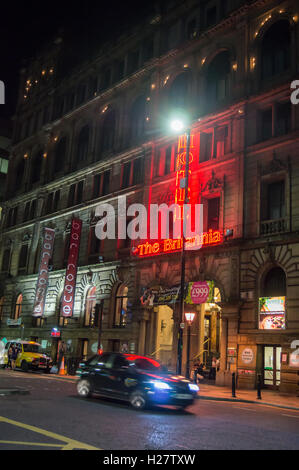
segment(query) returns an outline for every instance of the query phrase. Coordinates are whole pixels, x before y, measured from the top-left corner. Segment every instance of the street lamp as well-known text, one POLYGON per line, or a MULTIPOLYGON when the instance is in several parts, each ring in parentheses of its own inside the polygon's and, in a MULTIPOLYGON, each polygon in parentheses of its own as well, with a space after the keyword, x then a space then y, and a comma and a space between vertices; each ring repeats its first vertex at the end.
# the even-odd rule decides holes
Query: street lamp
MULTIPOLYGON (((181 279, 180 302, 180 323, 178 343, 177 375, 181 375, 182 371, 182 362, 183 340, 184 314, 184 304, 185 282, 185 269, 186 263, 185 256, 186 230, 186 226, 187 220, 185 216, 185 211, 183 206, 183 238, 181 258, 181 279)), ((185 179, 181 183, 181 188, 185 190, 184 205, 185 207, 189 201, 188 195, 189 185, 189 168, 190 152, 191 130, 191 126, 187 124, 185 116, 179 115, 178 117, 174 117, 171 121, 171 128, 173 132, 180 133, 184 132, 186 136, 186 158, 185 179)))
POLYGON ((186 376, 189 380, 190 376, 190 350, 191 330, 191 326, 193 322, 195 317, 195 313, 185 313, 185 318, 188 325, 188 331, 187 350, 187 361, 186 372, 186 376))

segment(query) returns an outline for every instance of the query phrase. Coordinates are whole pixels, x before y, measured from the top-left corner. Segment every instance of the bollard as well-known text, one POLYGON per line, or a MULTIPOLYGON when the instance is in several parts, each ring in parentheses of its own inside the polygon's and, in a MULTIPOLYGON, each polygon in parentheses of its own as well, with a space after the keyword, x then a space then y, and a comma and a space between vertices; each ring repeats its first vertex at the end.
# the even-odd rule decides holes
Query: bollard
POLYGON ((232 397, 235 398, 236 398, 236 375, 234 372, 232 375, 232 397))
POLYGON ((258 374, 257 379, 257 399, 262 400, 261 392, 262 384, 262 375, 260 374, 258 374))

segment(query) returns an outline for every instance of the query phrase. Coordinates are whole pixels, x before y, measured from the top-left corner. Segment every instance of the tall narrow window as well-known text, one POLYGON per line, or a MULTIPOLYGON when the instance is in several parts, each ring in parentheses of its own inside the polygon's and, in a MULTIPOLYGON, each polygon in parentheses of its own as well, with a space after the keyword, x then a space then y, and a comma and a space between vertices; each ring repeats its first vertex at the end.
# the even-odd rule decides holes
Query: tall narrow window
POLYGON ((280 219, 285 217, 285 185, 284 181, 278 181, 268 185, 268 195, 267 199, 268 203, 268 220, 280 219))
POLYGON ((200 163, 205 162, 211 159, 212 158, 213 148, 213 133, 211 132, 202 132, 200 136, 200 163))
POLYGON ((92 287, 88 292, 86 298, 85 310, 84 321, 84 326, 87 327, 91 327, 95 326, 95 317, 96 297, 96 287, 92 287))
POLYGON ((13 314, 13 318, 14 320, 18 320, 21 316, 22 312, 23 296, 22 294, 19 294, 16 300, 15 306, 13 314))
POLYGON ((208 230, 212 229, 213 230, 219 230, 219 224, 220 204, 220 198, 211 198, 213 199, 208 199, 208 226, 208 230))
POLYGON ((125 285, 121 285, 123 286, 120 286, 117 292, 115 305, 114 326, 119 328, 120 327, 125 327, 127 324, 128 318, 127 313, 128 315, 128 289, 125 285))
POLYGON ((88 155, 89 141, 90 129, 88 125, 85 125, 81 130, 79 134, 78 141, 77 154, 76 163, 80 163, 86 161, 87 161, 88 155))
POLYGON ((19 273, 21 273, 25 271, 27 267, 28 253, 28 245, 26 244, 27 245, 22 245, 19 258, 19 273))
POLYGON ((11 253, 11 249, 9 248, 5 250, 3 254, 2 265, 2 272, 9 272, 10 266, 11 253))
POLYGON ((261 58, 262 69, 261 70, 263 80, 265 80, 275 76, 278 76, 289 69, 291 64, 291 42, 290 25, 287 20, 281 20, 271 26, 264 36, 262 43, 261 58))

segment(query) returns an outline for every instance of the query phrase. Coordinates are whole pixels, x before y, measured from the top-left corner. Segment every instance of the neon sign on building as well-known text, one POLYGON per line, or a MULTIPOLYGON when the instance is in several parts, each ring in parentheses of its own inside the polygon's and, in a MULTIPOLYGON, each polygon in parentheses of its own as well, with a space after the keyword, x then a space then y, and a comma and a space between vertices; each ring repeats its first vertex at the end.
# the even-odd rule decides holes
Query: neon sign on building
MULTIPOLYGON (((174 214, 174 222, 177 221, 183 222, 184 215, 185 193, 185 187, 181 184, 182 180, 186 180, 186 157, 187 137, 184 135, 179 138, 178 151, 175 165, 176 175, 174 194, 174 199, 176 207, 174 214)), ((156 256, 162 254, 167 254, 181 251, 183 247, 183 238, 171 238, 153 241, 147 241, 136 246, 133 252, 135 256, 144 257, 156 256)), ((210 230, 192 237, 186 238, 186 243, 185 250, 198 250, 204 246, 211 246, 223 243, 223 233, 218 230, 214 230, 210 230)), ((189 171, 188 179, 191 183, 192 175, 192 164, 194 163, 195 139, 197 137, 191 134, 190 138, 189 171)), ((198 195, 196 190, 193 194, 191 188, 192 184, 188 184, 188 195, 189 205, 194 207, 196 202, 195 200, 198 195)), ((191 212, 190 212, 184 216, 192 218, 191 212)))

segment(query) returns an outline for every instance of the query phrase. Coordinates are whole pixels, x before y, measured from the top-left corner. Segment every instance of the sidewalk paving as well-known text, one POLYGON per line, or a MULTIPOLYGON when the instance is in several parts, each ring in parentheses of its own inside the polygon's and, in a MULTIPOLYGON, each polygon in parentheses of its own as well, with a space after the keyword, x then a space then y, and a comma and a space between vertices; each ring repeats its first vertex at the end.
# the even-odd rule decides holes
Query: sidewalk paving
POLYGON ((199 399, 221 401, 252 403, 262 405, 267 405, 287 409, 299 410, 299 398, 292 394, 282 393, 278 391, 267 390, 263 389, 261 392, 262 399, 260 401, 257 397, 257 390, 236 390, 236 398, 232 398, 232 392, 231 388, 199 383, 200 390, 199 395, 199 399))

